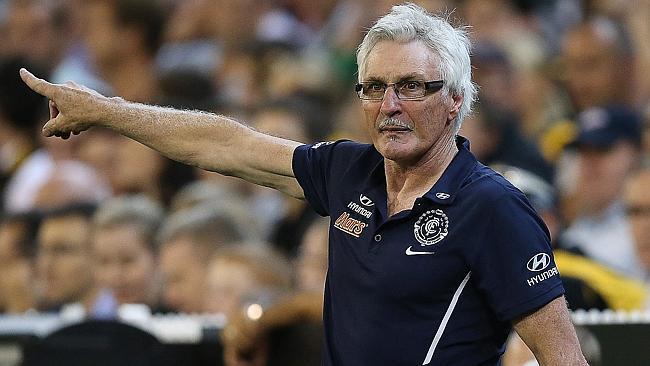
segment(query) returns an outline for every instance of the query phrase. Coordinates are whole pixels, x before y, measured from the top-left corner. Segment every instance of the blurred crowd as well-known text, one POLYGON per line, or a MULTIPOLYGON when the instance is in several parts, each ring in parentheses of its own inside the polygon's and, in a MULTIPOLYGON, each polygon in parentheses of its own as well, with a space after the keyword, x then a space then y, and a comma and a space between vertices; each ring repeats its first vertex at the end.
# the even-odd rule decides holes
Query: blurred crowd
MULTIPOLYGON (((368 26, 397 2, 377 0, 0 0, 0 312, 59 311, 71 304, 81 304, 90 318, 113 319, 122 304, 146 303, 153 312, 222 313, 230 320, 223 336, 229 366, 269 357, 270 341, 258 342, 280 324, 309 323, 315 328, 301 328, 296 338, 308 343, 317 330, 327 265, 328 220, 318 217, 305 203, 239 180, 192 168, 169 160, 149 148, 107 130, 95 129, 66 140, 41 138, 39 130, 48 117, 47 101, 30 92, 21 82, 17 71, 21 66, 56 83, 73 82, 132 101, 230 115, 266 133, 306 143, 344 138, 368 143, 354 86, 357 81, 355 51, 368 26)), ((472 57, 474 81, 481 87, 475 113, 465 121, 460 133, 470 139, 472 152, 485 164, 494 167, 527 194, 549 228, 571 308, 650 309, 650 75, 650 0, 414 0, 432 12, 446 14, 454 23, 469 25, 475 46, 472 57)))

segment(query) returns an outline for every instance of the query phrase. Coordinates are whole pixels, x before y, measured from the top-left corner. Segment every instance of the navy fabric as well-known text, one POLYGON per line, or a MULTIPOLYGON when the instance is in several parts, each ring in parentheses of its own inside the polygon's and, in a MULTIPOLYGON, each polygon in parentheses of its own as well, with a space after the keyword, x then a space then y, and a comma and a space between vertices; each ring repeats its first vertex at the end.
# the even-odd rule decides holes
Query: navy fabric
POLYGON ((469 151, 469 141, 458 136, 459 152, 430 191, 416 200, 412 208, 387 218, 387 198, 383 158, 372 145, 341 141, 299 146, 293 154, 293 169, 309 203, 320 215, 331 216, 329 262, 325 294, 324 318, 326 337, 324 365, 346 366, 373 365, 422 365, 447 312, 449 316, 430 360, 430 365, 498 365, 513 319, 543 306, 564 292, 552 255, 548 231, 523 194, 498 174, 479 163, 469 151), (469 280, 461 293, 459 287, 470 272, 469 280), (455 293, 460 293, 452 310, 450 305, 455 293))

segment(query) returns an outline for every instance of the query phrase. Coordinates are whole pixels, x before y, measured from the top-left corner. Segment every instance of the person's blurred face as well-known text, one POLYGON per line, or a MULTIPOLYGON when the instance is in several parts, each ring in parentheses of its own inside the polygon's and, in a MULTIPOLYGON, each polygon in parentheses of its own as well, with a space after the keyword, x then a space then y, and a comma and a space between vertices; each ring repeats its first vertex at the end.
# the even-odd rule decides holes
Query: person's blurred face
POLYGON ((93 245, 95 262, 95 278, 98 286, 111 289, 119 304, 128 303, 142 303, 149 304, 154 300, 156 281, 156 261, 149 243, 145 242, 136 225, 125 224, 101 229, 95 232, 93 245))
POLYGON ((650 195, 647 190, 650 186, 650 170, 645 170, 630 177, 626 185, 624 193, 624 201, 627 209, 629 222, 630 222, 639 257, 646 270, 650 271, 650 195))
POLYGON ((586 213, 594 213, 605 208, 621 197, 622 190, 624 181, 636 157, 635 149, 629 142, 619 141, 608 149, 604 150, 586 146, 580 147, 578 155, 579 163, 578 182, 579 208, 586 213))
POLYGON ((15 281, 11 274, 17 272, 12 269, 17 268, 21 260, 18 249, 19 241, 22 238, 24 230, 23 225, 17 222, 5 222, 0 225, 0 309, 5 308, 10 292, 10 286, 15 281))
POLYGON ((40 280, 43 286, 43 300, 49 304, 59 304, 82 301, 91 289, 93 285, 92 270, 92 264, 90 252, 90 224, 85 217, 74 215, 46 219, 42 222, 38 235, 37 268, 40 280))
POLYGON ((231 315, 240 310, 247 296, 258 287, 250 268, 246 265, 240 262, 216 258, 212 263, 208 272, 207 281, 207 288, 205 300, 205 310, 214 313, 222 313, 227 315, 231 315))
POLYGON ((19 222, 7 222, 0 224, 0 266, 18 258, 19 252, 18 248, 19 242, 25 234, 25 228, 23 224, 19 222))
POLYGON ((471 147, 471 151, 479 161, 485 161, 493 152, 496 149, 500 139, 497 135, 486 126, 484 119, 485 117, 479 112, 471 115, 464 121, 459 133, 470 141, 471 147))
POLYGON ((620 90, 627 88, 624 79, 624 74, 628 72, 625 61, 621 59, 621 56, 609 42, 591 28, 583 28, 568 34, 563 43, 562 54, 565 70, 564 78, 570 95, 577 109, 582 110, 591 106, 602 106, 620 101, 620 90))
POLYGON ((309 142, 305 125, 298 116, 288 111, 284 111, 279 109, 263 111, 254 116, 252 123, 257 130, 264 133, 283 138, 305 143, 309 142))
POLYGON ((113 7, 109 1, 101 0, 92 0, 85 3, 86 17, 85 28, 83 33, 85 36, 85 44, 89 51, 91 57, 99 68, 100 72, 113 65, 121 56, 121 44, 124 40, 119 31, 119 26, 116 21, 113 7))
POLYGON ((328 261, 328 224, 317 223, 310 226, 306 233, 300 246, 296 266, 297 277, 296 278, 297 286, 300 290, 311 291, 323 291, 327 271, 328 261))
MULTIPOLYGON (((433 94, 429 94, 421 100, 400 100, 395 93, 394 88, 390 87, 386 91, 382 101, 362 101, 366 125, 376 149, 387 159, 402 163, 411 164, 425 159, 435 151, 434 147, 446 139, 452 139, 453 123, 456 113, 451 111, 455 101, 450 97, 446 97, 441 90, 433 94), (396 127, 394 124, 385 128, 380 128, 380 124, 390 118, 408 127, 396 127)), ((387 84, 407 80, 431 81, 440 79, 437 69, 437 56, 421 42, 400 43, 391 41, 380 41, 372 50, 367 58, 361 81, 375 81, 387 84)))
POLYGON ((116 163, 115 148, 125 137, 119 135, 110 130, 104 129, 91 129, 80 136, 79 146, 77 155, 80 160, 94 168, 98 173, 102 175, 111 186, 114 186, 115 177, 118 173, 119 167, 116 163))
POLYGON ((4 23, 5 29, 3 43, 3 47, 13 53, 22 55, 37 63, 46 65, 56 60, 58 48, 61 44, 61 41, 65 39, 65 35, 57 34, 56 30, 53 25, 50 9, 46 6, 44 2, 32 1, 7 1, 6 18, 4 23))
POLYGON ((160 262, 163 279, 163 295, 166 304, 175 310, 188 313, 199 312, 203 311, 203 302, 205 286, 206 266, 204 258, 201 258, 191 241, 187 238, 180 237, 162 245, 160 256, 160 262))
POLYGON ((136 193, 156 191, 157 180, 163 168, 164 161, 160 154, 144 145, 129 139, 120 139, 116 145, 117 149, 115 156, 115 163, 118 168, 114 171, 114 175, 112 183, 114 183, 114 191, 120 193, 136 193))

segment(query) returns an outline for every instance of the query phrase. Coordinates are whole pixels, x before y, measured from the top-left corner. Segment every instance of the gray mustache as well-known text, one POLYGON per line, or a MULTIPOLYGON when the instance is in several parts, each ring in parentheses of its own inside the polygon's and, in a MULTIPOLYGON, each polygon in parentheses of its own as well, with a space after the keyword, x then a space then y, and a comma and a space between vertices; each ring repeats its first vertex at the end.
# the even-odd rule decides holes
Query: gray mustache
POLYGON ((410 130, 414 129, 411 126, 397 119, 391 118, 386 118, 380 123, 378 127, 379 129, 383 129, 387 127, 394 127, 405 128, 410 130))

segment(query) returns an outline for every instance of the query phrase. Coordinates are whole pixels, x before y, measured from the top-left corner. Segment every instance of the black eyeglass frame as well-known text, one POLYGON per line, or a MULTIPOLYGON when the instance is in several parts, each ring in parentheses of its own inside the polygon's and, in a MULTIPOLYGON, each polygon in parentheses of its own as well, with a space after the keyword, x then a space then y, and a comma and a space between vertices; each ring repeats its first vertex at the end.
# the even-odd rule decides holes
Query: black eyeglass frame
POLYGON ((389 83, 385 84, 377 82, 365 82, 359 83, 355 85, 355 91, 360 99, 364 100, 377 101, 383 100, 386 92, 390 86, 393 86, 397 97, 401 100, 420 100, 424 98, 428 95, 435 93, 442 89, 444 85, 444 80, 440 80, 428 81, 424 82, 424 86, 425 94, 421 96, 410 98, 405 98, 400 96, 399 89, 396 88, 397 84, 407 83, 410 82, 418 80, 407 80, 403 81, 400 81, 396 83, 389 83), (362 97, 361 92, 364 84, 373 84, 371 83, 381 84, 385 85, 384 92, 381 98, 375 99, 362 97))

